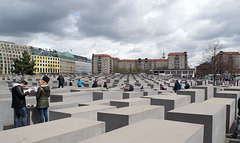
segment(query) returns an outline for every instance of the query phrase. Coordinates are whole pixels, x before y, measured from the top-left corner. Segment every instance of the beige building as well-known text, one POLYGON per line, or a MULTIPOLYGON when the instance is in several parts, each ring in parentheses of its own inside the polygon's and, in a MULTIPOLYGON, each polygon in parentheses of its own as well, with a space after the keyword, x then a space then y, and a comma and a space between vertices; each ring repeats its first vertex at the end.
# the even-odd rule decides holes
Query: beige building
POLYGON ((187 52, 183 52, 185 53, 169 53, 168 56, 168 69, 186 69, 190 68, 188 66, 188 61, 187 52))
POLYGON ((18 58, 22 57, 22 53, 25 51, 26 51, 30 54, 31 54, 30 52, 31 46, 26 46, 18 45, 12 42, 10 42, 0 41, 0 74, 11 74, 11 69, 13 69, 13 64, 14 64, 12 59, 18 58))
POLYGON ((60 59, 60 73, 63 74, 74 74, 76 73, 75 64, 75 59, 73 55, 67 52, 58 52, 58 55, 60 59))
POLYGON ((104 54, 93 54, 92 57, 92 72, 96 74, 97 73, 113 73, 113 60, 110 55, 104 54))
POLYGON ((113 58, 109 55, 105 54, 93 54, 92 57, 92 72, 96 74, 97 73, 105 73, 103 74, 112 73, 133 73, 148 72, 152 69, 167 69, 167 60, 165 59, 146 59, 148 58, 142 59, 125 59, 121 60, 118 58, 113 58))
POLYGON ((218 55, 217 53, 217 58, 218 60, 216 61, 220 62, 218 69, 219 67, 219 73, 240 73, 240 66, 239 68, 240 62, 240 53, 238 52, 226 52, 220 51, 218 55))

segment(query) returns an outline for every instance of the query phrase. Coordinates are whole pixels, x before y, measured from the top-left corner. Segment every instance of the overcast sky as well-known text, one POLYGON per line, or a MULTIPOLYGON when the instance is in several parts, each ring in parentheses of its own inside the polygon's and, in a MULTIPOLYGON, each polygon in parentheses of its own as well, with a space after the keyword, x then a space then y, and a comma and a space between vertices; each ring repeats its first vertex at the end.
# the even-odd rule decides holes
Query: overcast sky
POLYGON ((200 58, 208 43, 218 39, 224 46, 223 51, 235 51, 240 52, 240 0, 143 0, 0 0, 0 41, 10 41, 22 45, 30 45, 35 47, 55 49, 61 52, 68 51, 74 54, 91 58, 91 54, 108 54, 113 57, 117 57, 121 59, 133 59, 142 58, 157 59, 161 58, 164 50, 166 55, 172 52, 182 52, 186 51, 188 54, 188 64, 192 67, 196 66, 201 62, 200 58))

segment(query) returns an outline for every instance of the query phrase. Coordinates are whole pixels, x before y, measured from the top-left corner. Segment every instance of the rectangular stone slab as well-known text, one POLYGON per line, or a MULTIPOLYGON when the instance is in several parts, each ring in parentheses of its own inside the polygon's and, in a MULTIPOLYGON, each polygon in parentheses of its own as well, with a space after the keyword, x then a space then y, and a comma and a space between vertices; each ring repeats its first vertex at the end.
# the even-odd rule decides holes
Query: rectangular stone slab
POLYGON ((151 105, 157 105, 164 106, 165 108, 165 118, 166 120, 167 112, 168 111, 173 110, 173 109, 184 106, 190 104, 190 96, 186 95, 159 95, 155 96, 148 96, 143 98, 145 98, 149 97, 151 100, 151 105))
POLYGON ((150 105, 150 99, 144 98, 146 99, 140 98, 131 98, 129 99, 115 100, 111 100, 110 103, 111 106, 116 106, 118 108, 127 107, 127 106, 142 105, 150 105))
POLYGON ((182 90, 178 90, 177 93, 179 95, 190 95, 191 97, 191 103, 199 103, 204 101, 205 97, 205 91, 202 89, 186 89, 182 90))
POLYGON ((230 133, 230 129, 235 119, 235 101, 234 99, 220 98, 212 98, 210 99, 209 99, 205 101, 204 102, 204 103, 217 104, 222 104, 226 105, 226 133, 230 133))
POLYGON ((110 131, 120 128, 124 126, 129 125, 148 118, 153 118, 164 119, 164 107, 162 106, 143 105, 135 105, 137 106, 133 106, 115 109, 114 110, 104 111, 98 112, 98 121, 102 121, 106 122, 106 130, 107 132, 110 131))
POLYGON ((203 141, 203 125, 172 121, 155 119, 146 119, 138 122, 128 126, 120 128, 120 129, 109 132, 93 138, 86 140, 80 143, 202 143, 203 141))
POLYGON ((105 131, 105 123, 103 122, 89 120, 77 118, 68 118, 64 119, 38 124, 33 125, 4 131, 1 131, 0 134, 1 141, 7 142, 10 143, 28 143, 32 142, 45 143, 62 143, 79 142, 84 140, 104 133, 105 131))
POLYGON ((225 141, 226 123, 226 106, 224 105, 218 104, 198 103, 191 103, 193 104, 186 105, 167 112, 167 120, 179 121, 184 122, 200 124, 204 124, 204 143, 222 143, 225 141))
POLYGON ((62 109, 54 110, 49 111, 49 119, 50 121, 65 118, 72 117, 85 118, 83 119, 97 120, 97 112, 99 111, 103 111, 108 110, 115 109, 117 108, 113 106, 97 105, 91 105, 93 106, 89 106, 75 107, 62 109))

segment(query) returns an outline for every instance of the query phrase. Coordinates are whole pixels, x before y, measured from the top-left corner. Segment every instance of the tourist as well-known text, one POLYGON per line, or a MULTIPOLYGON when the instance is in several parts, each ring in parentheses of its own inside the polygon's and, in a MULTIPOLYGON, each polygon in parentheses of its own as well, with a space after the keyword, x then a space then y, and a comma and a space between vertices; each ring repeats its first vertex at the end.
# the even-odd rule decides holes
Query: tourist
POLYGON ((129 89, 129 91, 134 91, 134 88, 132 84, 130 84, 129 89))
POLYGON ((175 93, 177 93, 177 91, 181 89, 181 84, 177 81, 179 80, 176 80, 174 88, 175 93))
POLYGON ((82 87, 82 83, 80 78, 77 83, 78 87, 82 87))
POLYGON ((185 89, 189 89, 190 87, 190 86, 187 82, 186 80, 185 83, 185 89))
POLYGON ((46 73, 42 79, 43 80, 48 84, 48 83, 50 80, 50 79, 47 75, 46 73))
POLYGON ((30 95, 31 90, 24 92, 23 90, 26 86, 28 83, 24 80, 20 81, 19 84, 17 83, 14 84, 12 88, 12 106, 10 107, 14 108, 14 126, 15 128, 19 127, 19 118, 22 117, 22 126, 26 126, 27 122, 27 117, 26 106, 26 102, 25 95, 26 97, 29 93, 30 95))
POLYGON ((57 79, 59 81, 59 85, 58 87, 59 89, 61 85, 63 89, 64 85, 64 78, 61 73, 57 79))
POLYGON ((160 90, 165 90, 162 84, 160 84, 160 90))
POLYGON ((95 80, 92 86, 92 88, 98 87, 97 82, 99 81, 95 80))
POLYGON ((103 87, 107 89, 108 89, 107 82, 104 82, 104 83, 103 87))
POLYGON ((38 108, 40 116, 40 122, 43 123, 45 118, 45 122, 49 121, 48 120, 48 117, 47 110, 49 106, 49 102, 48 99, 50 95, 50 88, 47 83, 43 80, 39 80, 39 85, 38 89, 35 90, 36 94, 37 105, 36 108, 38 108))

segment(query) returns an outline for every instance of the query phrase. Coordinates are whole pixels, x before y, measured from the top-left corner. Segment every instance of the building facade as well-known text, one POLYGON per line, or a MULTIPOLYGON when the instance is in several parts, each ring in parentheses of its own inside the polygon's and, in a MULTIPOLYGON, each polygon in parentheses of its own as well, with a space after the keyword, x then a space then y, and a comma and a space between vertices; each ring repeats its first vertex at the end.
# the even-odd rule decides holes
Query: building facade
POLYGON ((72 56, 74 56, 76 61, 75 62, 75 67, 76 73, 77 75, 81 75, 85 73, 92 73, 92 70, 91 61, 85 57, 74 55, 72 56))
POLYGON ((30 51, 31 46, 28 46, 18 45, 12 42, 0 41, 0 74, 11 74, 11 70, 14 68, 13 65, 14 64, 12 59, 19 58, 21 58, 24 51, 26 51, 30 54, 31 54, 30 51))
POLYGON ((47 51, 40 48, 36 48, 32 47, 31 50, 32 55, 31 56, 32 61, 35 61, 35 65, 34 68, 36 69, 34 73, 38 74, 43 73, 47 73, 56 74, 60 73, 60 60, 56 51, 47 51))
POLYGON ((113 60, 110 55, 104 54, 93 54, 92 57, 92 73, 97 74, 102 73, 106 74, 109 73, 113 73, 113 60))
POLYGON ((125 59, 121 60, 118 58, 114 58, 109 55, 105 54, 93 54, 92 57, 92 72, 95 74, 104 73, 102 74, 115 73, 140 73, 142 72, 147 73, 151 71, 149 70, 156 69, 167 69, 167 59, 146 59, 148 58, 142 59, 125 59))
POLYGON ((182 52, 184 53, 169 53, 168 56, 168 69, 187 69, 188 67, 188 61, 187 52, 182 52))
POLYGON ((75 74, 76 71, 75 66, 75 59, 73 55, 67 52, 57 52, 60 59, 60 73, 63 74, 75 74))
POLYGON ((240 73, 240 66, 239 68, 240 62, 240 53, 238 52, 226 52, 220 51, 217 55, 217 62, 219 62, 219 66, 218 68, 219 74, 226 73, 240 73))

